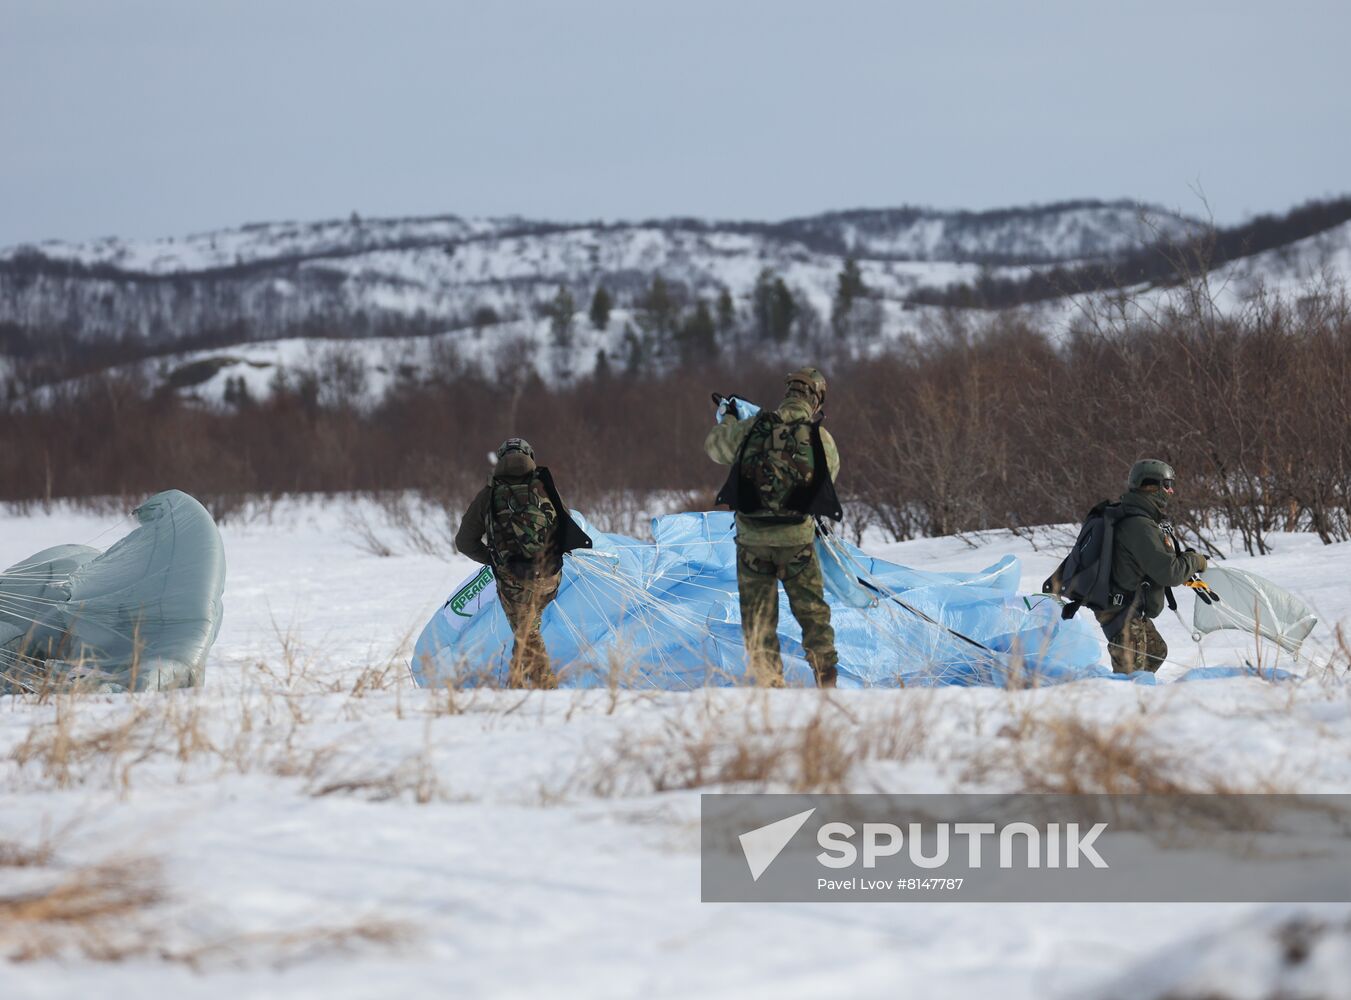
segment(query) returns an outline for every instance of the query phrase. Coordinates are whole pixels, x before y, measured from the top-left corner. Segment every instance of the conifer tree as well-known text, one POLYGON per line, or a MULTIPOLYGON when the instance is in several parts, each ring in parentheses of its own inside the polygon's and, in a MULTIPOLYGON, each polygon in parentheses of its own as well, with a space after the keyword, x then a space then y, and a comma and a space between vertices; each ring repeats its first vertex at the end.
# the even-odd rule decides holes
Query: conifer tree
POLYGON ((837 278, 837 287, 832 306, 831 321, 832 328, 837 336, 844 336, 849 332, 850 316, 856 301, 868 293, 856 259, 850 255, 845 261, 842 269, 837 278))
POLYGON ((610 295, 604 286, 598 286, 593 295, 589 311, 589 316, 593 327, 598 331, 606 331, 608 325, 613 303, 610 295))

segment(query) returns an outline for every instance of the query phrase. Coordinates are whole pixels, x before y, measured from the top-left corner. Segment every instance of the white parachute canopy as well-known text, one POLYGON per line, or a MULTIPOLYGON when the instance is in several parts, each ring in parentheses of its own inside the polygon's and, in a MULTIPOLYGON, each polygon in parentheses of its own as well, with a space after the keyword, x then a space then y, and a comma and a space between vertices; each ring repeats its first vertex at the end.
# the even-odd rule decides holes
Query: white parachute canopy
POLYGON ((179 688, 203 684, 207 657, 221 624, 225 563, 221 539, 211 515, 191 496, 173 489, 151 497, 133 512, 138 526, 104 552, 84 545, 63 545, 41 551, 0 573, 0 694, 70 688, 113 691, 179 688))
POLYGON ((1208 604, 1199 599, 1194 602, 1193 627, 1199 635, 1222 630, 1236 630, 1258 635, 1274 642, 1292 654, 1298 655, 1302 642, 1318 622, 1318 618, 1304 601, 1260 576, 1237 569, 1211 565, 1200 577, 1219 597, 1219 601, 1208 604))

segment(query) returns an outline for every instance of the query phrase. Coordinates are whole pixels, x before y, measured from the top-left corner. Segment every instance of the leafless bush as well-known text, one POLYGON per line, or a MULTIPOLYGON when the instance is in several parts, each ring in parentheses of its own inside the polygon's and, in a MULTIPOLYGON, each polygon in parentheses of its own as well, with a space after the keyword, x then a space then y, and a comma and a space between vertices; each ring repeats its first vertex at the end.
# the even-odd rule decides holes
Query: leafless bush
POLYGON ((387 558, 393 555, 394 551, 379 532, 379 528, 374 524, 370 511, 359 505, 349 505, 343 512, 343 524, 356 546, 363 552, 381 558, 387 558))
POLYGON ((1213 299, 1220 294, 1199 281, 1158 304, 1131 300, 1085 314, 1061 347, 1011 314, 999 314, 979 324, 965 318, 920 344, 869 366, 865 394, 882 400, 883 420, 841 427, 836 436, 852 445, 864 465, 863 500, 896 537, 1077 521, 1094 502, 1118 495, 1127 466, 1144 455, 1167 458, 1180 472, 1176 520, 1203 544, 1213 531, 1234 529, 1249 552, 1264 552, 1272 530, 1309 530, 1329 542, 1351 537, 1351 331, 1344 289, 1312 292, 1298 308, 1276 296, 1255 294, 1240 311, 1220 312, 1213 299))
MULTIPOLYGON (((830 375, 829 423, 842 452, 841 491, 896 538, 1078 521, 1096 501, 1119 494, 1125 469, 1145 454, 1168 459, 1180 472, 1175 518, 1201 545, 1217 531, 1234 529, 1249 552, 1265 552, 1272 531, 1308 530, 1329 542, 1351 538, 1351 304, 1343 286, 1321 281, 1285 298, 1259 289, 1221 309, 1216 301, 1234 290, 1210 287, 1204 265, 1189 260, 1192 277, 1167 294, 1093 299, 1063 336, 1021 312, 950 312, 933 321, 922 337, 901 337, 881 356, 838 361, 830 375)), ((283 381, 268 398, 223 412, 147 393, 137 382, 105 375, 54 389, 43 407, 1 403, 0 500, 139 496, 172 481, 234 517, 243 495, 355 492, 374 496, 386 523, 352 524, 358 543, 376 552, 398 547, 445 553, 459 515, 488 475, 484 454, 509 435, 530 438, 541 464, 552 467, 564 499, 607 528, 634 531, 668 499, 708 507, 724 473, 703 454, 713 388, 772 403, 783 389, 781 364, 675 368, 659 375, 597 376, 550 388, 506 346, 493 379, 468 366, 443 366, 364 408, 351 403, 355 376, 333 359, 317 378, 347 387, 324 394, 317 382, 283 381)))

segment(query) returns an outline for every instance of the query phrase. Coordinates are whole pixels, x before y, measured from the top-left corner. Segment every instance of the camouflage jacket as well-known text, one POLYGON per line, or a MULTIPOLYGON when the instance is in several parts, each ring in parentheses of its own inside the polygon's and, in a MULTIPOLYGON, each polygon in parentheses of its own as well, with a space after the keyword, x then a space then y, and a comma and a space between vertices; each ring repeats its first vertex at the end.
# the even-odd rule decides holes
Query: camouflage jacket
MULTIPOLYGON (((809 519, 800 524, 773 524, 757 523, 756 519, 737 513, 736 520, 738 543, 749 546, 784 547, 799 547, 812 543, 815 531, 814 523, 809 519)), ((730 420, 714 425, 705 439, 705 451, 711 459, 721 465, 731 465, 736 461, 742 442, 754 423, 755 417, 740 421, 730 420)), ((784 400, 776 410, 784 420, 806 420, 812 417, 811 407, 799 400, 790 398, 784 400)), ((839 457, 837 448, 829 432, 821 428, 821 440, 832 482, 838 477, 839 457)))
POLYGON ((474 497, 462 518, 454 540, 456 549, 462 554, 480 564, 491 564, 492 559, 491 553, 486 543, 487 523, 491 501, 492 486, 490 482, 474 497))
MULTIPOLYGON (((493 478, 474 497, 462 518, 454 540, 457 551, 476 562, 490 566, 494 564, 493 555, 486 541, 492 504, 493 478)), ((547 467, 535 467, 531 462, 531 469, 537 472, 559 514, 554 573, 561 567, 562 555, 575 550, 592 547, 592 540, 573 519, 571 513, 563 503, 547 467)))

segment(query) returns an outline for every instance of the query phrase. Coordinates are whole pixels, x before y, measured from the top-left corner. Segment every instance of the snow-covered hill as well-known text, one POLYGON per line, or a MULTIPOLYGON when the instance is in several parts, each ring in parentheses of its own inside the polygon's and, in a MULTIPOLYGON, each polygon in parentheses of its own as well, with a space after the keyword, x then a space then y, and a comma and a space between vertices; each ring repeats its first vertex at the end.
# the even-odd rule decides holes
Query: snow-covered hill
MULTIPOLYGON (((1224 263, 1199 278, 1196 288, 1222 313, 1235 313, 1261 296, 1278 297, 1288 304, 1297 304, 1310 295, 1328 296, 1331 303, 1351 289, 1351 222, 1346 222, 1289 244, 1224 263)), ((1106 301, 1117 318, 1149 315, 1157 317, 1171 309, 1189 310, 1189 288, 1153 288, 1142 285, 1123 289, 1121 294, 1075 294, 1037 304, 1032 310, 1051 329, 1063 329, 1085 314, 1098 311, 1106 301)))
MULTIPOLYGON (((1019 280, 1044 269, 1112 260, 1159 239, 1173 239, 1198 231, 1199 221, 1136 203, 1076 202, 978 213, 907 209, 840 212, 776 223, 712 222, 683 219, 634 223, 555 224, 517 218, 463 219, 452 216, 268 224, 162 240, 43 244, 0 250, 0 377, 15 357, 37 354, 44 337, 85 343, 108 337, 153 359, 133 364, 154 390, 165 386, 215 405, 243 387, 255 398, 266 395, 279 373, 292 377, 317 370, 340 349, 358 370, 362 399, 376 401, 395 380, 448 355, 491 376, 499 367, 529 365, 551 382, 592 372, 600 355, 622 370, 644 333, 643 301, 657 275, 665 281, 674 307, 688 316, 695 303, 729 295, 740 336, 753 325, 755 288, 766 272, 784 281, 798 310, 787 352, 875 354, 897 339, 922 333, 936 310, 913 302, 916 293, 989 278, 1019 280), (845 260, 853 256, 866 291, 845 341, 831 340, 828 321, 845 260), (550 311, 560 288, 570 292, 575 310, 566 343, 556 343, 550 311), (591 295, 604 286, 616 303, 606 327, 596 330, 586 314, 591 295)), ((1292 300, 1323 281, 1351 280, 1351 223, 1342 223, 1302 239, 1220 265, 1208 276, 1216 302, 1224 309, 1238 308, 1260 289, 1275 290, 1292 300)), ((1026 309, 1047 330, 1062 330, 1105 299, 1095 293, 1044 300, 1026 309)), ((1129 290, 1141 310, 1164 308, 1174 292, 1143 286, 1129 290)))
POLYGON ((976 213, 909 209, 843 212, 776 223, 720 222, 681 219, 609 224, 557 224, 518 219, 358 219, 308 224, 278 223, 151 241, 108 239, 82 243, 49 242, 0 250, 0 322, 36 336, 65 330, 83 337, 136 335, 159 345, 204 336, 223 343, 338 331, 347 336, 395 332, 426 333, 470 324, 490 314, 507 320, 530 316, 563 285, 583 304, 600 284, 622 298, 633 295, 659 274, 683 297, 714 297, 724 287, 743 302, 761 271, 770 268, 817 308, 827 308, 845 256, 859 257, 865 279, 876 295, 896 302, 917 289, 971 280, 986 266, 1007 277, 1021 277, 1029 267, 1107 259, 1148 243, 1193 232, 1200 223, 1177 213, 1128 202, 1076 202, 976 213))
MULTIPOLYGON (((648 230, 744 233, 833 253, 853 253, 859 257, 928 261, 1039 263, 1105 258, 1163 238, 1174 238, 1198 230, 1200 221, 1158 207, 1127 201, 1108 202, 1080 201, 977 212, 909 208, 836 212, 773 223, 725 222, 676 219, 599 226, 604 231, 648 230)), ((468 219, 452 216, 363 219, 355 215, 344 221, 262 223, 186 236, 137 241, 113 237, 83 242, 52 241, 0 250, 0 261, 35 252, 53 261, 158 275, 240 267, 275 260, 337 256, 381 249, 402 249, 453 244, 511 234, 530 235, 594 227, 587 224, 554 223, 517 217, 468 219)))

